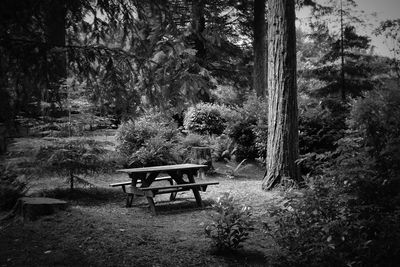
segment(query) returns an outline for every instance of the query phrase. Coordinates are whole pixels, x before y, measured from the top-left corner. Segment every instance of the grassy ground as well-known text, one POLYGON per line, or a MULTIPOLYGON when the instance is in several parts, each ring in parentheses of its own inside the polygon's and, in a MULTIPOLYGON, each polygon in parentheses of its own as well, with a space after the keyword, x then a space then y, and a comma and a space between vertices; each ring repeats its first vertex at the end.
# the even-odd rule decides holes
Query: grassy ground
MULTIPOLYGON (((267 256, 271 253, 272 241, 262 233, 262 220, 265 220, 265 208, 279 200, 279 194, 275 192, 265 192, 261 190, 261 179, 264 171, 254 163, 248 166, 237 179, 228 179, 225 174, 227 167, 223 164, 215 163, 217 174, 205 177, 205 181, 219 181, 219 186, 210 186, 206 192, 200 193, 207 207, 203 210, 196 208, 195 200, 191 192, 178 193, 178 201, 170 202, 167 195, 156 196, 156 205, 159 215, 153 216, 148 209, 146 200, 142 198, 135 199, 132 208, 125 208, 125 198, 121 189, 107 187, 109 183, 127 180, 125 174, 106 174, 86 178, 96 186, 92 188, 79 188, 71 195, 66 186, 59 178, 46 177, 36 178, 31 181, 30 194, 40 194, 67 200, 70 204, 69 210, 45 217, 33 222, 6 221, 0 222, 0 266, 266 266, 267 256), (256 227, 241 249, 232 253, 218 254, 212 250, 211 241, 205 237, 204 228, 211 221, 209 215, 212 211, 211 204, 225 192, 230 192, 240 203, 252 207, 256 227)), ((28 142, 26 146, 31 146, 34 142, 28 142)))

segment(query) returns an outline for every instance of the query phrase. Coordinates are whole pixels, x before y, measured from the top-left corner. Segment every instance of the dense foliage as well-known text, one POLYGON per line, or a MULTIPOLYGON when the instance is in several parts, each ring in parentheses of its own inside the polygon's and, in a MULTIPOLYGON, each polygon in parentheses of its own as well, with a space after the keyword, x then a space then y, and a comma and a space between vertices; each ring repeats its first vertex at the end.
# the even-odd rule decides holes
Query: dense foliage
POLYGON ((297 194, 289 194, 285 199, 283 207, 274 209, 270 214, 274 219, 274 223, 267 223, 267 231, 276 240, 283 250, 278 257, 282 266, 383 266, 395 266, 399 259, 399 244, 400 186, 398 162, 399 156, 398 132, 400 127, 392 118, 392 114, 396 114, 400 101, 397 90, 386 90, 379 92, 371 92, 355 101, 349 119, 350 130, 337 143, 337 148, 333 153, 325 154, 319 169, 321 175, 311 175, 307 181, 306 188, 297 194))
POLYGON ((222 251, 237 249, 241 246, 241 243, 247 239, 249 232, 252 228, 252 215, 249 207, 244 206, 240 206, 238 202, 233 199, 234 198, 227 193, 218 199, 216 204, 214 205, 215 213, 211 215, 212 222, 205 227, 205 232, 208 237, 211 238, 217 250, 222 251))
POLYGON ((220 111, 223 109, 229 109, 225 107, 216 104, 200 103, 195 106, 188 109, 185 115, 184 122, 184 126, 186 130, 196 133, 201 134, 206 134, 210 135, 214 134, 219 135, 223 133, 226 127, 227 119, 224 115, 224 113, 226 114, 230 111, 226 112, 220 111))

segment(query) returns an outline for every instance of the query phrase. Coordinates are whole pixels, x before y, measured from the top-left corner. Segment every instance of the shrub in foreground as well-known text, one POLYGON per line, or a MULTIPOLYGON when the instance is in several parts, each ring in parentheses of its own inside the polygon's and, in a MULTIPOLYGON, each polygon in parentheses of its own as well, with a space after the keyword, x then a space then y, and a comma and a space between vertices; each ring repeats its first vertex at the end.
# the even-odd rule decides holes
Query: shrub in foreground
POLYGON ((381 175, 378 162, 371 154, 369 148, 364 146, 363 138, 356 136, 349 135, 340 140, 331 165, 325 168, 323 176, 316 176, 308 181, 307 188, 294 195, 286 195, 283 206, 271 210, 270 217, 273 221, 266 224, 266 230, 275 240, 281 248, 277 261, 282 266, 395 266, 400 260, 400 179, 396 176, 381 175))
POLYGON ((249 232, 252 228, 251 213, 250 208, 246 206, 241 206, 226 192, 222 197, 219 198, 214 206, 215 212, 211 216, 212 222, 205 227, 205 232, 207 237, 212 239, 215 247, 218 251, 230 250, 239 248, 242 242, 247 239, 249 232))

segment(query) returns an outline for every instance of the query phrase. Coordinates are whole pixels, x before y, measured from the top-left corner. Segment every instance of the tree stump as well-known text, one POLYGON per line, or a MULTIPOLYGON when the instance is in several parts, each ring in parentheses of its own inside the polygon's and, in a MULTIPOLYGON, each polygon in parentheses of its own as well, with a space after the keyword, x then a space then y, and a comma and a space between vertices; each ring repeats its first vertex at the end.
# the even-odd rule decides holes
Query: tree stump
POLYGON ((68 206, 68 202, 60 200, 51 198, 37 197, 23 197, 18 199, 17 203, 14 208, 14 215, 21 217, 23 221, 32 221, 37 219, 41 216, 48 215, 52 214, 60 210, 65 210, 68 206))
POLYGON ((191 150, 191 157, 192 163, 205 165, 209 166, 204 169, 199 171, 199 176, 201 179, 204 175, 204 171, 208 172, 214 170, 214 168, 212 164, 211 149, 210 147, 192 147, 191 150))

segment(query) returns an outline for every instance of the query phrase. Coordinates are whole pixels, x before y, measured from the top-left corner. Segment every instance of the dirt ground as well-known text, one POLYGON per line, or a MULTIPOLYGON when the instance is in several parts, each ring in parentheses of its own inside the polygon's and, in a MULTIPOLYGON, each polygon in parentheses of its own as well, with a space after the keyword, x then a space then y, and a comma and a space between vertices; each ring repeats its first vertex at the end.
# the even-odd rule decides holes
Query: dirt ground
POLYGON ((218 181, 219 185, 210 187, 201 195, 206 205, 205 209, 198 209, 191 191, 178 193, 177 200, 173 202, 168 201, 169 196, 159 194, 156 198, 157 216, 150 214, 146 199, 140 198, 135 199, 131 208, 125 208, 125 196, 120 188, 110 188, 108 183, 127 180, 125 174, 110 174, 87 178, 96 186, 92 188, 78 188, 71 196, 60 178, 37 178, 31 182, 30 193, 35 194, 45 191, 45 196, 68 200, 70 204, 69 210, 46 216, 32 222, 22 222, 18 220, 11 220, 0 222, 0 266, 266 266, 269 254, 273 252, 273 241, 262 232, 262 222, 266 219, 265 208, 279 201, 279 192, 265 192, 261 190, 261 179, 264 171, 256 164, 252 164, 242 172, 239 177, 232 179, 225 177, 226 165, 215 162, 216 175, 204 177, 204 181, 218 181), (219 254, 213 250, 211 240, 205 237, 204 228, 211 221, 212 205, 224 192, 229 192, 240 203, 251 207, 255 224, 255 230, 251 232, 248 240, 243 244, 243 248, 231 253, 219 254))

